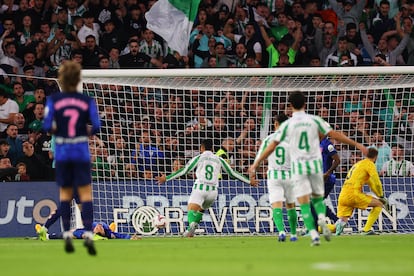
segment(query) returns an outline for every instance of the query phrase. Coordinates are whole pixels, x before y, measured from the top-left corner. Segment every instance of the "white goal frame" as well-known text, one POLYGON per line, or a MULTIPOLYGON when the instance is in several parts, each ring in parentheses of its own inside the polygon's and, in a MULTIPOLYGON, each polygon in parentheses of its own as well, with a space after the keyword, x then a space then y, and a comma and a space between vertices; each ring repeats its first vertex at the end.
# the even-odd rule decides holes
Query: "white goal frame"
MULTIPOLYGON (((234 91, 253 91, 286 93, 290 91, 300 90, 318 95, 318 91, 330 91, 337 92, 345 90, 377 90, 393 88, 408 90, 414 88, 414 66, 379 66, 377 67, 300 67, 278 68, 258 68, 248 69, 240 68, 206 69, 150 69, 134 69, 82 70, 82 76, 83 86, 94 83, 101 84, 127 85, 153 88, 183 90, 234 91)), ((150 206, 155 208, 161 213, 170 215, 171 225, 167 225, 166 229, 158 231, 148 231, 152 234, 175 234, 183 231, 183 224, 176 219, 186 216, 185 197, 180 195, 172 199, 162 194, 167 192, 167 188, 158 188, 156 183, 148 180, 130 179, 132 187, 143 185, 149 185, 151 192, 145 198, 138 195, 140 192, 133 188, 133 193, 124 197, 122 205, 115 195, 111 199, 111 191, 101 190, 100 181, 112 186, 111 190, 116 190, 118 184, 124 185, 125 180, 115 179, 107 180, 99 179, 94 183, 95 201, 100 201, 95 217, 104 220, 113 220, 120 223, 116 227, 122 232, 129 232, 133 231, 130 219, 141 206, 150 206), (175 201, 178 205, 165 205, 164 200, 175 201), (138 185, 135 181, 141 181, 138 185)), ((385 231, 414 232, 414 206, 413 201, 414 177, 406 178, 384 179, 384 185, 397 185, 383 188, 390 197, 390 202, 394 207, 391 221, 387 216, 381 216, 380 228, 385 231), (400 184, 405 185, 403 189, 392 190, 400 184)), ((216 224, 222 222, 225 229, 227 223, 245 224, 249 222, 250 218, 246 219, 242 216, 248 213, 257 219, 261 215, 266 216, 266 212, 259 208, 268 206, 266 185, 262 184, 261 190, 255 192, 250 188, 243 188, 239 190, 240 194, 233 195, 242 201, 250 201, 249 193, 256 193, 254 210, 250 210, 252 206, 248 204, 241 206, 230 206, 226 199, 218 200, 228 209, 210 210, 204 215, 203 220, 207 217, 216 224), (220 218, 227 215, 233 215, 231 222, 220 218), (207 214, 213 212, 212 216, 207 214)), ((239 232, 252 234, 256 232, 265 233, 274 232, 274 227, 265 216, 261 224, 255 223, 239 232)), ((356 212, 354 216, 354 230, 360 230, 361 222, 366 219, 364 213, 356 212)), ((337 186, 327 205, 332 207, 331 200, 336 202, 341 182, 339 178, 337 186)), ((267 134, 271 124, 271 116, 264 111, 266 120, 263 135, 267 134)), ((189 194, 191 190, 191 181, 180 181, 190 187, 185 190, 189 194)), ((230 233, 225 231, 219 232, 215 228, 204 233, 230 233)), ((177 180, 166 185, 177 185, 177 180)), ((152 227, 147 225, 140 228, 152 227)))

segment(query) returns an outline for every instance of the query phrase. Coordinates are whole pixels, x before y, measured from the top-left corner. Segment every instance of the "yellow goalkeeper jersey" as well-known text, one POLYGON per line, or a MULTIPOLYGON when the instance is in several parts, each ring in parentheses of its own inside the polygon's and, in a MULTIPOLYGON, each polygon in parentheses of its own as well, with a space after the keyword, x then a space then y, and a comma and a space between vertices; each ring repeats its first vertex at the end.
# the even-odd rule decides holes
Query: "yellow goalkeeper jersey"
POLYGON ((382 184, 375 166, 374 162, 367 158, 355 163, 348 172, 344 184, 343 189, 355 189, 361 192, 365 184, 368 184, 372 192, 373 192, 379 197, 383 197, 383 191, 382 184))

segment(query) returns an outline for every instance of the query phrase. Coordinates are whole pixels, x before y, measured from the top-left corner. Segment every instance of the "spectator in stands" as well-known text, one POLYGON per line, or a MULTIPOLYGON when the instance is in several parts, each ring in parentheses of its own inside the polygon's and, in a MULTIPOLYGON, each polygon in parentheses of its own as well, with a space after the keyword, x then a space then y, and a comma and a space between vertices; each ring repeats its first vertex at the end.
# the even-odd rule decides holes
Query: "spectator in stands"
POLYGON ((110 69, 109 58, 106 56, 101 56, 99 59, 99 69, 110 69))
POLYGON ((175 164, 168 163, 172 161, 171 160, 183 158, 180 155, 182 151, 183 146, 179 144, 179 139, 175 136, 166 136, 164 140, 163 146, 163 150, 165 157, 164 161, 165 163, 165 170, 172 172, 173 170, 172 166, 175 164))
MULTIPOLYGON (((142 35, 143 39, 140 41, 139 46, 139 53, 143 53, 152 58, 157 59, 161 64, 163 61, 163 56, 164 56, 162 47, 160 43, 156 40, 154 38, 154 32, 145 27, 143 30, 142 35)), ((152 67, 152 64, 147 64, 146 66, 150 68, 152 67)))
MULTIPOLYGON (((176 172, 184 167, 185 163, 183 159, 179 158, 173 160, 172 169, 171 168, 170 172, 176 172)), ((185 178, 185 176, 182 177, 185 178)))
POLYGON ((338 37, 337 50, 332 53, 328 55, 325 61, 325 66, 328 67, 332 67, 341 66, 345 65, 350 64, 353 66, 357 66, 358 64, 358 60, 357 56, 348 49, 348 41, 346 36, 338 37), (352 61, 347 61, 341 60, 342 55, 343 56, 349 56, 351 60, 352 61))
POLYGON ((92 35, 95 39, 96 43, 96 45, 100 46, 100 35, 101 31, 100 26, 99 24, 94 22, 95 20, 94 16, 93 15, 90 11, 85 11, 82 15, 83 21, 84 23, 80 30, 78 31, 77 36, 81 44, 81 46, 85 47, 87 43, 86 40, 88 37, 92 35))
POLYGON ((46 21, 42 21, 40 27, 40 33, 41 31, 40 37, 40 41, 42 41, 46 43, 48 43, 53 39, 54 35, 51 31, 51 23, 46 21))
MULTIPOLYGON (((397 34, 397 30, 389 31, 384 33, 379 40, 377 46, 376 50, 371 43, 370 43, 366 34, 364 25, 360 23, 361 34, 361 38, 364 46, 371 58, 375 63, 375 57, 379 54, 383 54, 386 58, 385 62, 389 63, 391 65, 395 65, 405 63, 400 56, 408 44, 410 35, 400 31, 399 35, 400 35, 402 39, 398 44, 397 34)), ((401 15, 397 14, 396 19, 400 25, 400 16, 401 15)))
MULTIPOLYGON (((231 67, 242 68, 246 68, 247 66, 246 62, 247 54, 247 49, 244 43, 237 43, 235 49, 235 58, 232 64, 231 63, 231 67)), ((255 60, 255 57, 254 58, 255 60)))
POLYGON ((95 36, 93 35, 88 35, 85 40, 85 45, 82 49, 82 54, 83 60, 82 64, 84 69, 94 69, 99 68, 99 61, 101 57, 106 56, 107 56, 107 52, 102 48, 97 45, 95 36))
POLYGON ((125 47, 127 42, 126 35, 122 29, 116 29, 114 21, 115 20, 109 19, 104 23, 104 31, 101 36, 100 42, 100 46, 108 53, 114 48, 118 49, 122 49, 125 47))
POLYGON ((16 165, 17 173, 14 178, 15 181, 30 181, 30 178, 28 174, 27 173, 27 167, 25 163, 21 162, 20 162, 16 165))
POLYGON ((392 146, 392 150, 391 159, 383 164, 382 168, 379 174, 380 176, 399 177, 397 176, 404 177, 410 177, 414 176, 414 166, 411 161, 405 160, 404 155, 404 146, 400 144, 396 144, 392 146))
POLYGON ((379 7, 376 12, 372 17, 370 30, 374 37, 374 41, 377 45, 383 34, 388 31, 396 28, 395 24, 396 24, 393 18, 389 16, 390 6, 390 4, 388 0, 381 0, 379 7))
POLYGON ((67 14, 68 18, 67 20, 68 24, 72 25, 73 27, 74 23, 74 17, 79 17, 83 15, 86 11, 88 7, 89 0, 83 0, 85 1, 81 4, 80 5, 81 1, 71 0, 66 0, 64 1, 67 8, 67 14))
POLYGON ((49 59, 52 66, 55 70, 61 65, 63 61, 71 59, 71 55, 73 48, 72 42, 69 41, 65 32, 64 29, 56 28, 54 31, 54 36, 52 40, 48 43, 47 48, 47 54, 50 58, 49 59))
POLYGON ((67 40, 73 41, 77 41, 78 39, 77 35, 73 26, 69 23, 69 19, 67 9, 65 9, 61 7, 57 7, 56 12, 57 13, 56 17, 56 21, 53 25, 51 31, 52 34, 56 34, 56 30, 61 30, 64 34, 67 40))
POLYGON ((230 132, 228 126, 227 126, 225 118, 219 115, 215 115, 213 118, 212 122, 212 126, 208 128, 208 133, 209 137, 211 137, 213 142, 214 150, 217 150, 222 144, 223 139, 224 139, 230 136, 230 132))
POLYGON ((108 151, 105 144, 103 142, 99 143, 94 143, 90 144, 91 159, 92 167, 91 169, 92 173, 92 178, 95 179, 103 179, 101 178, 107 179, 116 175, 116 172, 111 165, 108 160, 108 151))
POLYGON ((23 150, 24 156, 18 159, 17 163, 22 162, 26 164, 27 168, 27 172, 31 180, 34 181, 50 180, 51 170, 46 164, 42 157, 35 153, 34 149, 34 145, 29 142, 23 142, 23 150))
POLYGON ((375 163, 376 165, 377 171, 380 172, 384 163, 390 160, 391 152, 391 148, 388 143, 384 140, 384 134, 382 130, 376 130, 372 133, 371 138, 371 146, 375 147, 378 151, 378 157, 375 163))
POLYGON ((262 60, 262 46, 259 40, 259 36, 256 34, 255 29, 253 22, 249 22, 245 25, 245 29, 244 34, 241 35, 233 33, 232 27, 234 24, 234 19, 229 19, 226 24, 224 35, 226 36, 236 43, 243 43, 247 49, 247 53, 255 55, 255 59, 258 64, 260 64, 262 60))
MULTIPOLYGON (((17 47, 19 39, 19 37, 16 31, 16 29, 14 19, 15 18, 7 16, 3 18, 4 33, 3 31, 2 38, 3 44, 6 45, 10 43, 12 43, 17 47)), ((20 61, 19 66, 21 63, 20 61)))
MULTIPOLYGON (((256 139, 260 137, 258 130, 258 125, 257 125, 255 120, 251 118, 249 118, 244 121, 242 130, 239 131, 236 135, 236 144, 239 145, 247 145, 254 144, 256 139), (252 140, 247 142, 244 141, 248 139, 252 140)), ((249 151, 250 153, 250 148, 249 151)), ((255 153, 257 152, 256 150, 255 153)))
POLYGON ((17 126, 13 124, 11 124, 7 126, 6 133, 6 140, 9 145, 9 150, 7 154, 7 157, 11 159, 10 160, 14 167, 17 163, 17 159, 18 161, 23 155, 23 140, 18 137, 19 132, 17 126))
POLYGON ((32 121, 27 122, 28 124, 28 128, 33 132, 41 132, 43 124, 44 112, 45 104, 43 103, 35 103, 33 111, 34 116, 34 120, 32 121))
POLYGON ((158 60, 147 55, 139 52, 139 44, 137 40, 130 40, 129 43, 129 49, 131 51, 127 54, 120 56, 119 61, 120 67, 123 69, 130 69, 149 68, 146 66, 150 64, 153 66, 158 68, 162 68, 162 63, 158 60))
POLYGON ((32 41, 35 31, 35 30, 32 25, 32 21, 30 16, 28 15, 24 15, 21 22, 21 27, 17 29, 18 35, 19 35, 19 39, 18 43, 19 45, 24 47, 29 45, 32 41))
POLYGON ((18 130, 18 135, 17 137, 21 139, 23 141, 27 141, 29 137, 29 129, 26 127, 25 122, 26 121, 24 115, 21 113, 16 113, 14 119, 13 124, 17 126, 18 130))
POLYGON ((13 42, 9 42, 5 39, 4 38, 6 34, 7 36, 8 30, 6 30, 1 37, 0 42, 0 64, 4 64, 10 66, 11 68, 12 69, 8 71, 8 73, 13 74, 17 73, 17 71, 19 67, 22 62, 20 58, 16 56, 16 44, 13 42))
POLYGON ((13 181, 17 172, 17 169, 11 165, 10 159, 7 157, 0 157, 0 181, 4 182, 8 182, 13 181))
POLYGON ((342 5, 338 1, 334 0, 329 0, 330 5, 337 15, 339 20, 345 21, 344 22, 345 26, 349 23, 353 23, 356 25, 358 24, 362 13, 365 6, 366 2, 365 0, 345 0, 341 1, 342 5))
POLYGON ((13 123, 15 114, 19 112, 19 108, 17 103, 13 100, 9 98, 7 93, 2 89, 0 89, 0 133, 3 133, 8 125, 9 124, 13 123))
POLYGON ((358 33, 357 29, 357 25, 354 23, 348 23, 346 26, 346 31, 345 36, 347 37, 348 45, 348 49, 349 49, 357 55, 358 58, 360 54, 360 53, 356 51, 359 51, 359 48, 362 42, 361 41, 360 35, 358 33))
POLYGON ((208 49, 206 50, 200 50, 199 48, 200 44, 200 40, 204 34, 200 33, 195 36, 195 39, 192 45, 192 52, 203 60, 203 62, 201 66, 203 66, 207 67, 208 59, 211 57, 215 57, 216 54, 215 49, 216 43, 217 43, 215 38, 214 37, 210 37, 208 41, 208 49))
POLYGON ((413 21, 412 17, 401 17, 402 19, 402 24, 396 24, 396 30, 400 37, 404 36, 404 34, 408 34, 409 38, 406 48, 407 54, 405 61, 406 61, 406 65, 414 65, 414 39, 411 34, 412 34, 413 30, 413 21))
MULTIPOLYGON (((202 34, 201 38, 199 38, 199 42, 200 44, 197 50, 204 51, 208 51, 209 49, 209 42, 210 38, 214 38, 217 42, 221 42, 225 45, 224 46, 225 49, 231 46, 231 41, 223 35, 219 36, 220 35, 216 35, 216 32, 214 22, 210 19, 208 19, 203 29, 201 25, 194 29, 190 36, 190 44, 193 44, 196 38, 199 34, 202 34)), ((194 67, 199 69, 202 65, 203 61, 202 57, 195 55, 194 58, 194 67)))
POLYGON ((60 92, 60 89, 56 80, 57 75, 57 71, 55 70, 48 70, 46 73, 46 77, 49 78, 45 80, 44 85, 45 96, 49 96, 55 93, 56 93, 60 92))
POLYGON ((222 158, 233 168, 235 167, 236 157, 236 153, 234 152, 235 148, 235 139, 231 137, 227 137, 222 140, 221 147, 217 150, 215 154, 220 157, 222 158))
POLYGON ((24 72, 24 70, 23 70, 25 66, 32 66, 34 67, 34 71, 33 75, 37 77, 44 77, 45 75, 44 67, 43 69, 42 67, 35 65, 36 57, 34 50, 26 50, 23 57, 23 63, 21 67, 20 65, 18 72, 19 74, 23 74, 24 72))
POLYGON ((231 63, 228 57, 227 56, 226 57, 224 44, 220 42, 216 42, 214 51, 215 55, 211 55, 204 59, 202 64, 201 67, 206 68, 204 67, 211 68, 226 68, 230 67, 231 63), (215 63, 210 63, 212 59, 215 59, 215 63))
POLYGON ((119 48, 114 48, 114 47, 110 49, 109 54, 109 67, 112 69, 120 69, 119 58, 120 53, 119 48))
POLYGON ((14 101, 18 104, 19 108, 19 113, 23 113, 27 109, 33 108, 32 107, 35 100, 35 99, 33 95, 25 95, 25 90, 24 92, 23 85, 19 82, 13 82, 13 87, 14 101))
POLYGON ((126 17, 124 21, 124 25, 126 29, 126 33, 131 37, 132 36, 137 36, 139 40, 141 37, 142 31, 146 25, 145 19, 143 15, 143 13, 138 5, 133 5, 129 7, 129 12, 126 17))
POLYGON ((24 76, 22 77, 17 77, 16 80, 21 82, 22 85, 24 90, 27 94, 33 95, 34 91, 38 86, 42 86, 44 82, 44 80, 43 79, 39 79, 34 77, 34 66, 28 65, 24 67, 23 68, 24 76))
POLYGON ((142 130, 140 136, 139 143, 136 147, 136 149, 132 150, 131 155, 131 164, 138 164, 138 169, 142 177, 146 170, 152 171, 153 173, 157 172, 157 166, 164 158, 164 152, 159 149, 158 145, 154 145, 154 144, 151 140, 150 131, 146 130, 142 130))
POLYGON ((0 139, 0 158, 2 157, 6 157, 8 154, 10 147, 10 145, 6 139, 0 139))
POLYGON ((284 55, 288 55, 289 64, 293 64, 295 63, 297 51, 299 50, 300 43, 302 39, 302 32, 300 28, 297 28, 294 33, 294 40, 291 46, 289 46, 289 43, 285 38, 278 42, 277 46, 276 48, 272 41, 268 35, 263 22, 261 21, 259 24, 262 36, 265 42, 266 50, 271 58, 269 61, 269 67, 274 67, 278 66, 280 56, 284 55))

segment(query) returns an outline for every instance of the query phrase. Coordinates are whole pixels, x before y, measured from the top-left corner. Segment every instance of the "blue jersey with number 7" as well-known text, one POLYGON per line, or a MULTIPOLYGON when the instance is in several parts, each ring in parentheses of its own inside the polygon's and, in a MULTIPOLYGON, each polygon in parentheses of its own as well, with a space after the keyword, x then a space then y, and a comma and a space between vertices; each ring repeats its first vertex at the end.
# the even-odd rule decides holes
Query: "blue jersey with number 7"
POLYGON ((48 132, 54 133, 55 137, 55 159, 57 162, 62 161, 67 161, 90 162, 90 157, 88 143, 88 136, 97 133, 101 126, 100 120, 96 104, 94 100, 88 96, 78 93, 59 93, 48 97, 46 104, 44 121, 43 124, 43 129, 48 132))

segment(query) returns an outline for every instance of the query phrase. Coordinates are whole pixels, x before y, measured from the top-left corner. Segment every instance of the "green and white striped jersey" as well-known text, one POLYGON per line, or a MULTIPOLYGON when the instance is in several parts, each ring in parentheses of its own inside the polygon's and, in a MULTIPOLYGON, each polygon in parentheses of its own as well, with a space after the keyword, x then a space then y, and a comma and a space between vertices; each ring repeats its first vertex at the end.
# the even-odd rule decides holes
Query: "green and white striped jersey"
POLYGON ((284 141, 290 144, 291 171, 292 175, 307 175, 323 172, 322 163, 322 157, 320 147, 320 138, 319 134, 327 135, 332 129, 328 123, 320 117, 308 114, 303 111, 294 112, 291 118, 281 124, 281 125, 273 137, 275 141, 282 142, 284 141))
POLYGON ((163 56, 163 50, 161 45, 158 41, 154 40, 152 41, 152 45, 148 45, 148 43, 144 40, 140 41, 139 52, 143 53, 153 58, 158 58, 162 56, 163 56))
POLYGON ((175 179, 180 177, 197 168, 196 171, 196 177, 195 184, 203 184, 212 185, 218 187, 219 179, 220 174, 222 169, 228 173, 230 177, 235 178, 246 183, 250 184, 250 180, 246 177, 239 173, 233 170, 227 162, 223 158, 216 156, 213 152, 209 151, 204 151, 203 153, 198 155, 194 157, 182 168, 166 177, 167 181, 175 179))
POLYGON ((388 160, 390 161, 385 162, 382 168, 382 170, 384 174, 384 176, 401 176, 405 177, 414 176, 414 165, 412 162, 405 160, 398 161, 394 159, 388 160))
MULTIPOLYGON (((290 179, 290 172, 291 164, 289 149, 289 144, 285 142, 281 142, 275 149, 273 153, 268 156, 268 166, 267 175, 268 179, 280 179, 284 180, 286 179, 290 179)), ((258 158, 267 147, 268 147, 269 143, 272 139, 272 137, 276 135, 276 133, 273 133, 265 138, 262 143, 258 151, 257 156, 258 158)))

